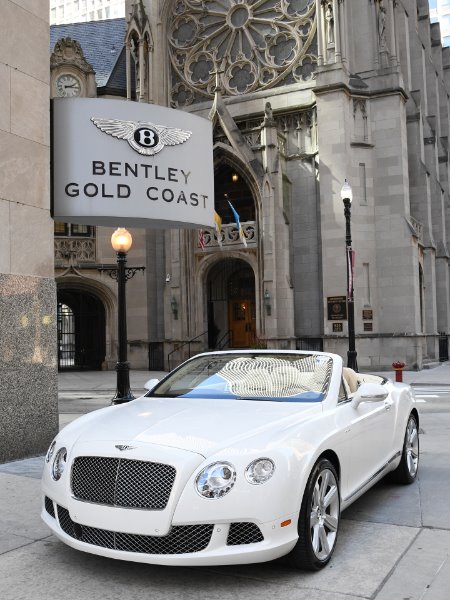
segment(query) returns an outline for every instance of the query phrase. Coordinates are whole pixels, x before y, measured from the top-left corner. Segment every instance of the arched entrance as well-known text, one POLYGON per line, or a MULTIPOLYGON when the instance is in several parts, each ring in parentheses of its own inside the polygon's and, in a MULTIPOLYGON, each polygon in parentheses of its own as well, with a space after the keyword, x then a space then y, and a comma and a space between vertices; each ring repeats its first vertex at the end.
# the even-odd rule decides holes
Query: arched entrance
POLYGON ((58 352, 58 370, 100 370, 105 359, 106 346, 105 333, 105 307, 99 298, 91 293, 74 289, 64 289, 58 290, 57 297, 58 352))
POLYGON ((211 268, 207 279, 208 301, 208 344, 210 348, 248 348, 254 346, 256 333, 255 276, 252 268, 248 263, 240 259, 228 258, 217 263, 211 268))

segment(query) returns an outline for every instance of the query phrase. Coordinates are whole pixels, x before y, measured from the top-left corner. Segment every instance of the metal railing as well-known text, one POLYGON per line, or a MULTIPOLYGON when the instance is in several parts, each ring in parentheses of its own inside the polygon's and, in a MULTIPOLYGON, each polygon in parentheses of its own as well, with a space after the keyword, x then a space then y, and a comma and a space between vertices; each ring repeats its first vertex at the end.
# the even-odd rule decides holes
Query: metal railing
POLYGON ((180 351, 187 346, 188 347, 187 356, 184 354, 182 361, 187 359, 192 356, 191 349, 191 344, 199 339, 203 336, 208 335, 208 329, 202 333, 189 340, 182 343, 176 345, 172 351, 168 353, 167 358, 168 368, 170 372, 171 368, 171 358, 173 354, 180 351))

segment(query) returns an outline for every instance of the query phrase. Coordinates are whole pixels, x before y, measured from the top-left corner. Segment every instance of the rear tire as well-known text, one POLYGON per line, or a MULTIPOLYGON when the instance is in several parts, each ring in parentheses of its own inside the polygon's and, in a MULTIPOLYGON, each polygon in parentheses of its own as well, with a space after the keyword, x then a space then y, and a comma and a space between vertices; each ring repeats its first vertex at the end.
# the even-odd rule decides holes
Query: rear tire
POLYGON ((299 538, 296 545, 288 556, 289 561, 292 566, 304 570, 316 571, 326 566, 330 560, 336 544, 340 519, 340 498, 338 477, 335 468, 329 460, 322 458, 315 465, 310 475, 303 497, 298 523, 298 530, 299 538))
POLYGON ((397 468, 392 473, 391 480, 401 484, 410 484, 414 482, 417 476, 419 460, 419 432, 417 419, 412 412, 409 417, 405 433, 404 442, 401 460, 397 468))

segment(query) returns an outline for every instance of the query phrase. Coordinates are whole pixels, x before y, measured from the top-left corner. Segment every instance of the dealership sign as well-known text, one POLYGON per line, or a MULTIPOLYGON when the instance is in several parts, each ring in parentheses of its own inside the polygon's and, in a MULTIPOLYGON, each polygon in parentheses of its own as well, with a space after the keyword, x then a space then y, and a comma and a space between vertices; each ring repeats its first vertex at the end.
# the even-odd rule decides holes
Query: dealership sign
POLYGON ((184 112, 150 104, 125 101, 81 98, 71 99, 53 99, 52 170, 52 215, 55 220, 82 224, 114 226, 118 225, 150 228, 214 226, 214 187, 212 141, 212 125, 210 121, 184 112))

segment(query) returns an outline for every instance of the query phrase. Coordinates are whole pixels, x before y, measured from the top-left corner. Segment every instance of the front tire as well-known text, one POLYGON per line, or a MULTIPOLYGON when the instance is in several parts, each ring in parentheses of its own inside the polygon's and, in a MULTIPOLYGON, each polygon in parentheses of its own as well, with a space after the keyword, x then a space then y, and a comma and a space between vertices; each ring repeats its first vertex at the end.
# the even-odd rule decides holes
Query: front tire
POLYGON ((336 544, 340 519, 340 498, 338 478, 335 468, 329 460, 322 458, 316 463, 309 477, 302 502, 298 524, 298 530, 299 538, 296 545, 289 555, 290 563, 297 568, 315 571, 325 567, 330 560, 336 544))
POLYGON ((419 432, 417 419, 412 412, 409 417, 405 433, 404 442, 401 460, 397 468, 392 473, 392 479, 398 483, 405 484, 410 484, 414 482, 417 476, 419 460, 419 432))

